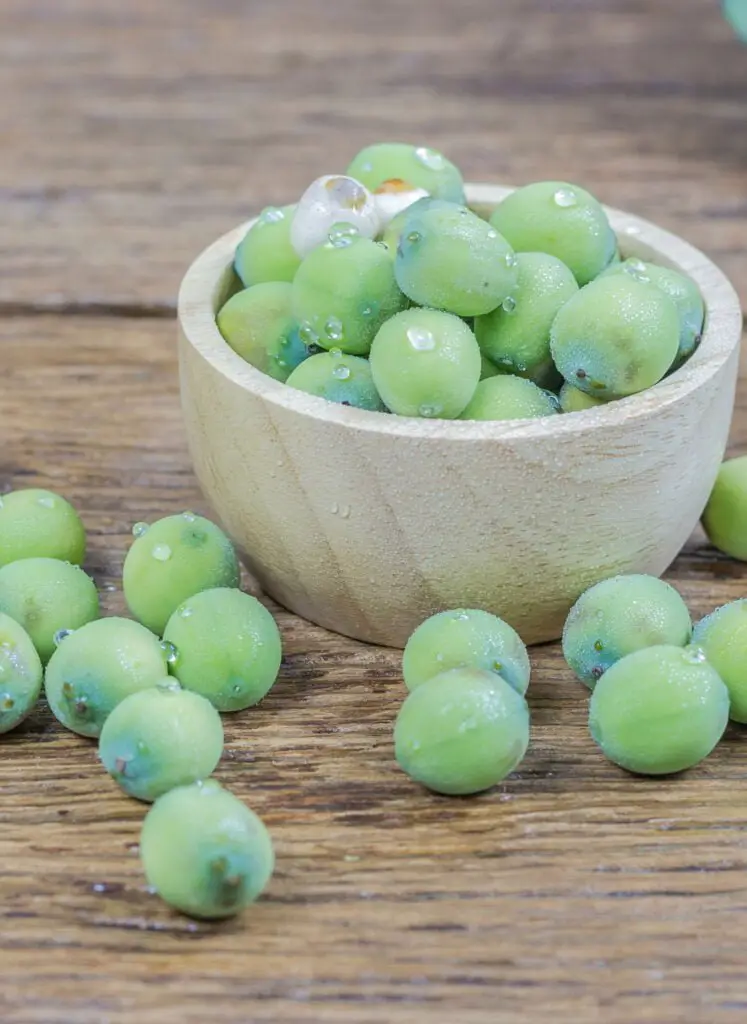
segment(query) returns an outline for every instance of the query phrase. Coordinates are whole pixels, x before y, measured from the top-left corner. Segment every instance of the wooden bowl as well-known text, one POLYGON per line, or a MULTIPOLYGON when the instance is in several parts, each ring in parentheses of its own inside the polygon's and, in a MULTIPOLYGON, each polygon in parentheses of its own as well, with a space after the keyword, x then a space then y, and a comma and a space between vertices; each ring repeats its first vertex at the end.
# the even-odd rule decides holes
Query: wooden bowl
MULTIPOLYGON (((679 238, 636 217, 608 209, 623 255, 655 260, 689 274, 699 286, 709 311, 700 347, 686 365, 647 392, 583 412, 526 421, 478 422, 411 419, 336 405, 278 383, 245 362, 221 339, 214 313, 236 286, 231 258, 247 224, 225 235, 199 256, 184 278, 179 298, 181 392, 188 440, 198 480, 249 568, 269 595, 304 618, 357 639, 401 648, 421 620, 439 610, 458 607, 486 608, 509 621, 529 644, 558 638, 568 609, 586 587, 615 573, 662 573, 677 554, 701 516, 724 453, 733 407, 742 321, 739 301, 727 278, 703 254, 679 238)), ((511 190, 475 184, 466 191, 472 207, 485 214, 511 190)))

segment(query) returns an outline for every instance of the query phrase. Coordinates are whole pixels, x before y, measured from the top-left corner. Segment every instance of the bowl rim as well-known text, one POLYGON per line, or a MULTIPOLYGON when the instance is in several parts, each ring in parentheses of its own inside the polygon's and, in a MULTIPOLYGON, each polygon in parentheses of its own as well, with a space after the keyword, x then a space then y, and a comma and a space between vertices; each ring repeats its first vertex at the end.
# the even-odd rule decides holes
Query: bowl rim
MULTIPOLYGON (((218 238, 195 259, 182 280, 178 297, 177 314, 183 337, 212 368, 241 389, 273 406, 312 420, 338 424, 366 433, 415 439, 432 438, 457 441, 538 439, 645 420, 687 397, 718 374, 740 344, 743 324, 740 300, 727 277, 705 254, 678 236, 646 220, 612 207, 604 206, 625 256, 628 245, 645 249, 691 277, 699 287, 706 306, 705 327, 697 350, 678 370, 643 392, 578 412, 520 420, 478 421, 413 418, 343 406, 289 387, 258 370, 233 351, 218 330, 215 315, 221 284, 233 260, 236 247, 256 218, 252 218, 218 238)), ((467 202, 478 207, 494 205, 514 190, 510 187, 480 183, 465 185, 467 202)))

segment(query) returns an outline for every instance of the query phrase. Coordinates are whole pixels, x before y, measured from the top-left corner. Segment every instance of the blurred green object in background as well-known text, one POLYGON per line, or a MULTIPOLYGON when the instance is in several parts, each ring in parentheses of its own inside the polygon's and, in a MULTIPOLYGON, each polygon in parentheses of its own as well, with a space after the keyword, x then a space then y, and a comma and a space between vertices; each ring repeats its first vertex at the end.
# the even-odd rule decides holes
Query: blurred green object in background
POLYGON ((724 14, 738 36, 742 41, 747 42, 747 0, 723 0, 723 8, 724 14))

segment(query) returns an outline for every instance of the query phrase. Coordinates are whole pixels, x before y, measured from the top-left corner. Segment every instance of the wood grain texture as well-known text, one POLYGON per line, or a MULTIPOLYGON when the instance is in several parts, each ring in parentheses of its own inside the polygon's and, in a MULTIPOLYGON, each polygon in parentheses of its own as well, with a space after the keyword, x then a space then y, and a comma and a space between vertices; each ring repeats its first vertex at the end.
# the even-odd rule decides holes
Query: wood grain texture
MULTIPOLYGON (((39 484, 60 490, 80 506, 91 534, 87 566, 100 584, 106 612, 123 612, 118 580, 132 522, 191 507, 206 512, 191 472, 179 410, 174 332, 172 316, 180 274, 199 249, 266 202, 290 198, 313 175, 345 161, 358 146, 386 135, 421 137, 458 155, 472 178, 520 182, 553 174, 585 181, 607 201, 654 219, 695 243, 725 268, 747 300, 747 52, 731 39, 711 0, 461 0, 460 4, 283 0, 4 0, 0 6, 0 199, 0 489, 39 484)), ((470 801, 435 798, 409 784, 393 764, 389 731, 403 694, 397 653, 346 641, 278 611, 286 653, 280 682, 260 708, 226 720, 228 745, 219 775, 266 818, 278 845, 278 870, 266 897, 243 918, 220 926, 197 924, 172 913, 145 891, 135 849, 144 808, 120 795, 97 766, 94 747, 60 729, 43 706, 0 746, 0 1019, 5 1024, 306 1024, 537 1024, 741 1024, 747 1013, 743 939, 747 884, 742 796, 747 760, 744 729, 732 727, 713 757, 680 779, 634 780, 602 760, 587 737, 585 693, 565 669, 556 646, 533 649, 532 747, 518 774, 493 793, 470 801)), ((696 617, 747 592, 747 568, 715 553, 697 531, 669 573, 696 617)), ((747 451, 745 364, 731 437, 732 453, 747 451)))
MULTIPOLYGON (((170 1024, 176 1022, 395 1024, 563 1021, 608 1024, 742 1021, 747 1005, 741 921, 747 910, 743 812, 740 791, 747 764, 744 730, 733 726, 711 759, 679 779, 635 779, 617 770, 598 754, 585 731, 586 693, 565 668, 556 645, 532 650, 532 745, 521 770, 496 791, 476 799, 452 800, 431 796, 408 782, 392 762, 391 727, 404 693, 397 652, 347 641, 278 611, 286 651, 280 682, 259 708, 226 719, 227 749, 217 775, 264 816, 277 842, 278 869, 267 896, 241 919, 222 925, 196 924, 170 911, 145 890, 135 848, 144 808, 120 794, 97 765, 94 745, 61 730, 44 706, 0 745, 0 1019, 9 1024, 170 1024)), ((3 427, 0 487, 42 485, 59 489, 79 505, 91 533, 88 568, 99 583, 106 612, 123 612, 119 576, 132 522, 191 507, 206 512, 190 471, 179 411, 173 323, 158 320, 44 316, 0 320, 0 421, 3 427)), ((669 574, 696 616, 745 593, 746 568, 717 554, 696 534, 669 574)), ((741 386, 732 440, 734 451, 747 448, 747 388, 741 386)))
MULTIPOLYGON (((429 615, 457 607, 481 607, 507 620, 529 644, 558 639, 572 604, 591 585, 620 572, 663 573, 699 522, 728 442, 743 319, 737 296, 717 266, 681 239, 629 214, 607 209, 623 255, 669 264, 696 281, 709 312, 700 347, 683 368, 645 393, 580 414, 513 423, 424 421, 346 408, 288 388, 249 366, 225 344, 214 320, 233 281, 233 255, 245 228, 239 227, 210 246, 191 266, 179 293, 181 393, 194 469, 204 492, 266 593, 302 617, 360 640, 403 648, 413 630, 429 615)), ((491 185, 467 185, 467 199, 490 212, 508 190, 491 185)))
POLYGON ((170 0, 3 0, 0 21, 0 129, 4 143, 0 172, 2 273, 0 299, 7 305, 173 308, 179 280, 191 255, 266 203, 291 201, 317 175, 342 169, 360 146, 387 136, 426 141, 451 153, 472 180, 517 183, 549 177, 579 180, 608 203, 649 218, 683 235, 722 265, 747 300, 747 132, 747 55, 718 15, 717 0, 467 0, 448 2, 261 0, 170 0))

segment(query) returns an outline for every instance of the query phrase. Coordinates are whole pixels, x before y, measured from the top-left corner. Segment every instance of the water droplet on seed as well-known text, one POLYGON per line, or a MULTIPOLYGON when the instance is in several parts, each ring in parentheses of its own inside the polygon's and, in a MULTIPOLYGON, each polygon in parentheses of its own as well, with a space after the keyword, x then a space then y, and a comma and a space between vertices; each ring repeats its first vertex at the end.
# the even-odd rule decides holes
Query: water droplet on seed
POLYGON ((359 229, 353 224, 343 222, 333 225, 329 232, 328 237, 330 245, 335 248, 341 248, 350 246, 360 234, 359 229))
POLYGON ((282 209, 275 207, 267 207, 261 214, 259 220, 262 223, 266 224, 279 222, 285 219, 285 214, 282 209))
POLYGON ((504 300, 502 304, 502 308, 504 312, 510 314, 514 312, 517 304, 516 299, 511 296, 507 296, 504 300))
POLYGON ((412 327, 407 330, 406 335, 408 340, 413 348, 418 351, 433 351, 436 347, 436 339, 430 330, 419 327, 412 327))
POLYGON ((504 260, 507 267, 511 268, 515 268, 518 264, 518 259, 514 253, 510 252, 505 255, 504 260))
POLYGON ((187 618, 193 615, 193 610, 190 606, 186 605, 181 608, 179 612, 179 616, 183 618, 187 618))
POLYGON ((707 658, 705 651, 699 647, 691 646, 684 649, 684 655, 686 660, 694 664, 706 662, 707 658))
POLYGON ((311 325, 306 320, 299 325, 299 335, 301 339, 305 344, 310 345, 315 344, 318 340, 318 335, 311 325))
POLYGON ((469 615, 467 611, 462 609, 458 611, 454 614, 454 619, 458 621, 465 621, 469 619, 469 615))
POLYGON ((419 147, 415 149, 415 157, 422 165, 433 171, 439 171, 444 168, 446 161, 442 154, 428 147, 419 147))
POLYGON ((488 239, 495 240, 498 236, 498 232, 492 229, 487 234, 488 239))
POLYGON ((149 525, 144 522, 136 522, 132 528, 132 534, 136 539, 142 536, 149 530, 149 525))
POLYGON ((340 380, 347 380, 351 375, 351 371, 349 367, 345 365, 340 365, 333 368, 332 373, 333 377, 340 380))
MULTIPOLYGON (((181 684, 175 679, 170 678, 161 680, 156 684, 157 689, 163 692, 180 692, 182 689, 181 684)), ((167 660, 170 663, 174 663, 177 659, 176 649, 174 645, 170 645, 174 650, 174 655, 172 660, 169 660, 169 656, 167 654, 167 660)))
POLYGON ((172 665, 176 663, 179 657, 178 650, 174 644, 169 641, 163 640, 159 645, 164 653, 167 664, 172 665))
POLYGON ((325 323, 324 329, 327 337, 328 338, 333 341, 342 341, 344 333, 342 321, 335 317, 329 317, 325 323))
POLYGON ((53 641, 55 646, 59 646, 65 638, 73 633, 75 631, 72 629, 61 629, 56 631, 53 637, 53 641))
POLYGON ((416 231, 409 232, 406 237, 406 240, 412 244, 418 244, 422 239, 422 235, 416 231))
POLYGON ((182 512, 182 517, 189 522, 196 522, 197 516, 193 512, 189 511, 182 512))
POLYGON ((554 194, 553 199, 556 205, 562 208, 569 208, 578 204, 578 198, 576 192, 569 188, 559 188, 554 194))
POLYGON ((55 500, 50 496, 43 496, 38 498, 38 504, 46 508, 51 509, 55 508, 55 500))
POLYGON ((172 550, 168 544, 158 544, 151 550, 152 557, 159 561, 164 562, 169 560, 172 555, 172 550))
POLYGON ((424 404, 420 406, 418 411, 420 416, 424 418, 434 418, 438 417, 441 411, 441 405, 424 404))

